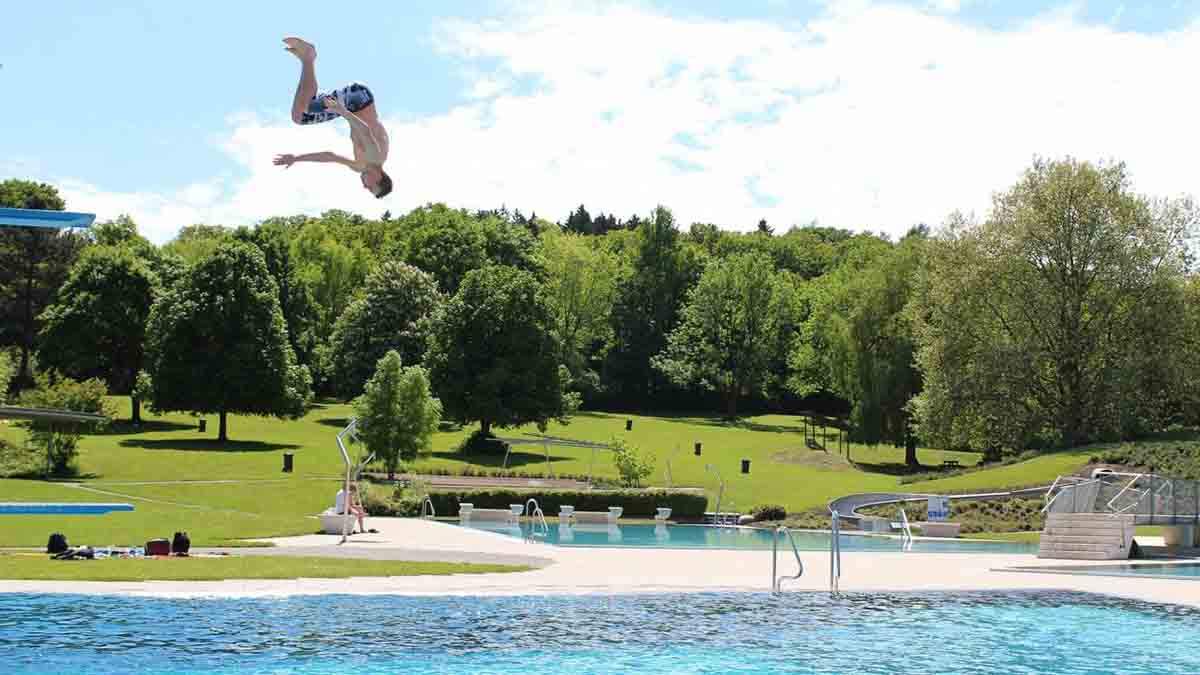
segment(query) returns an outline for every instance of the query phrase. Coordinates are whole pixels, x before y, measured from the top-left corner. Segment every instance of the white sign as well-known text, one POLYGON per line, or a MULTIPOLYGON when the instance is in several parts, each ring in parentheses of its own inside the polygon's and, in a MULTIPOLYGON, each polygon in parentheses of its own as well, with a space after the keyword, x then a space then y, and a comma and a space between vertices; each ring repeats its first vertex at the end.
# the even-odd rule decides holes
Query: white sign
POLYGON ((938 522, 948 520, 950 514, 949 499, 944 496, 932 496, 928 498, 927 517, 929 522, 938 522))

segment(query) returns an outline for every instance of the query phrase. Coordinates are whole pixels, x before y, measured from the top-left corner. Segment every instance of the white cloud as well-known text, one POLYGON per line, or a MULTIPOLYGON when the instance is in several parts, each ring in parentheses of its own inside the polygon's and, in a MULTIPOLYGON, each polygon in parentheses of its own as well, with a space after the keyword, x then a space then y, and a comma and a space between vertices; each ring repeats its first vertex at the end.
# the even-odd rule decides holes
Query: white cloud
MULTIPOLYGON (((492 21, 445 23, 436 29, 437 48, 464 62, 468 102, 442 113, 404 121, 385 118, 394 148, 387 168, 396 182, 394 195, 381 203, 362 190, 352 172, 304 164, 285 171, 270 165, 273 154, 349 147, 345 132, 333 125, 298 128, 279 119, 235 118, 221 143, 241 175, 200 181, 173 194, 113 194, 91 185, 63 184, 71 204, 110 215, 129 210, 159 242, 188 222, 248 223, 270 215, 341 208, 376 216, 385 208, 398 213, 432 200, 472 208, 506 205, 557 219, 579 204, 624 216, 666 203, 684 224, 699 219, 745 230, 764 217, 777 226, 806 221, 899 233, 916 222, 939 223, 953 209, 985 211, 992 192, 1010 186, 1035 155, 1127 160, 1139 191, 1168 196, 1189 191, 1200 140, 1188 131, 1200 110, 1200 94, 1188 85, 1191 65, 1200 60, 1200 33, 1195 25, 1152 36, 1118 32, 1109 26, 1083 25, 1072 10, 1043 15, 1012 31, 998 32, 918 9, 850 2, 831 4, 826 14, 802 26, 672 17, 637 6, 554 5, 492 21)), ((951 12, 959 3, 941 1, 940 9, 951 12)))

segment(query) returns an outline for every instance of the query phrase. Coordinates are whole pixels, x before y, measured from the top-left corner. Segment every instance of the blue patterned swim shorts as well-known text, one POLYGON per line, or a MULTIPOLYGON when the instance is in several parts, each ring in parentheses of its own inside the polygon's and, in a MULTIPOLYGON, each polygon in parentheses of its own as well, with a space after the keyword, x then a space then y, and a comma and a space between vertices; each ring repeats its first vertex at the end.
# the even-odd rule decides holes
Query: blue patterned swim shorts
POLYGON ((339 100, 350 112, 355 113, 370 105, 374 102, 373 94, 365 84, 355 82, 346 86, 328 93, 318 93, 310 102, 306 111, 302 116, 300 124, 304 125, 321 123, 340 117, 336 113, 326 110, 323 99, 331 96, 339 100))

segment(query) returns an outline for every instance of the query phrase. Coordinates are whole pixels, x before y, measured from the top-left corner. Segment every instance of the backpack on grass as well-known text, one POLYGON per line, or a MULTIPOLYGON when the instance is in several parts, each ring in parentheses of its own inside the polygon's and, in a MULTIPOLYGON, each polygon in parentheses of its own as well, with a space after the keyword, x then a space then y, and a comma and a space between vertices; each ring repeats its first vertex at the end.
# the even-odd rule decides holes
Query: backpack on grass
POLYGON ((49 536, 47 547, 47 553, 52 554, 58 554, 67 551, 69 548, 68 541, 65 535, 61 533, 54 533, 49 536))

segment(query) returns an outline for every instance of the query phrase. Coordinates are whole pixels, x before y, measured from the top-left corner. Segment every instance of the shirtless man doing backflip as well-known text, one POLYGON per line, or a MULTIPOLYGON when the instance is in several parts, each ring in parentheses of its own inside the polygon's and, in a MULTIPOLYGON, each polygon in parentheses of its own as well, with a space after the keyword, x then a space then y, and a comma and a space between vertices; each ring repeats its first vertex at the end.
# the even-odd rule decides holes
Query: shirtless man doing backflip
POLYGON ((359 173, 363 187, 380 199, 392 191, 392 182, 381 166, 387 160, 389 145, 388 136, 378 117, 372 92, 363 84, 356 82, 329 93, 319 93, 315 73, 316 49, 312 44, 294 36, 283 39, 286 49, 300 60, 302 69, 292 108, 292 119, 297 124, 304 125, 320 123, 342 117, 349 123, 354 151, 354 160, 331 152, 321 152, 298 155, 286 154, 278 155, 274 160, 275 165, 288 167, 297 162, 330 162, 342 164, 359 173))

